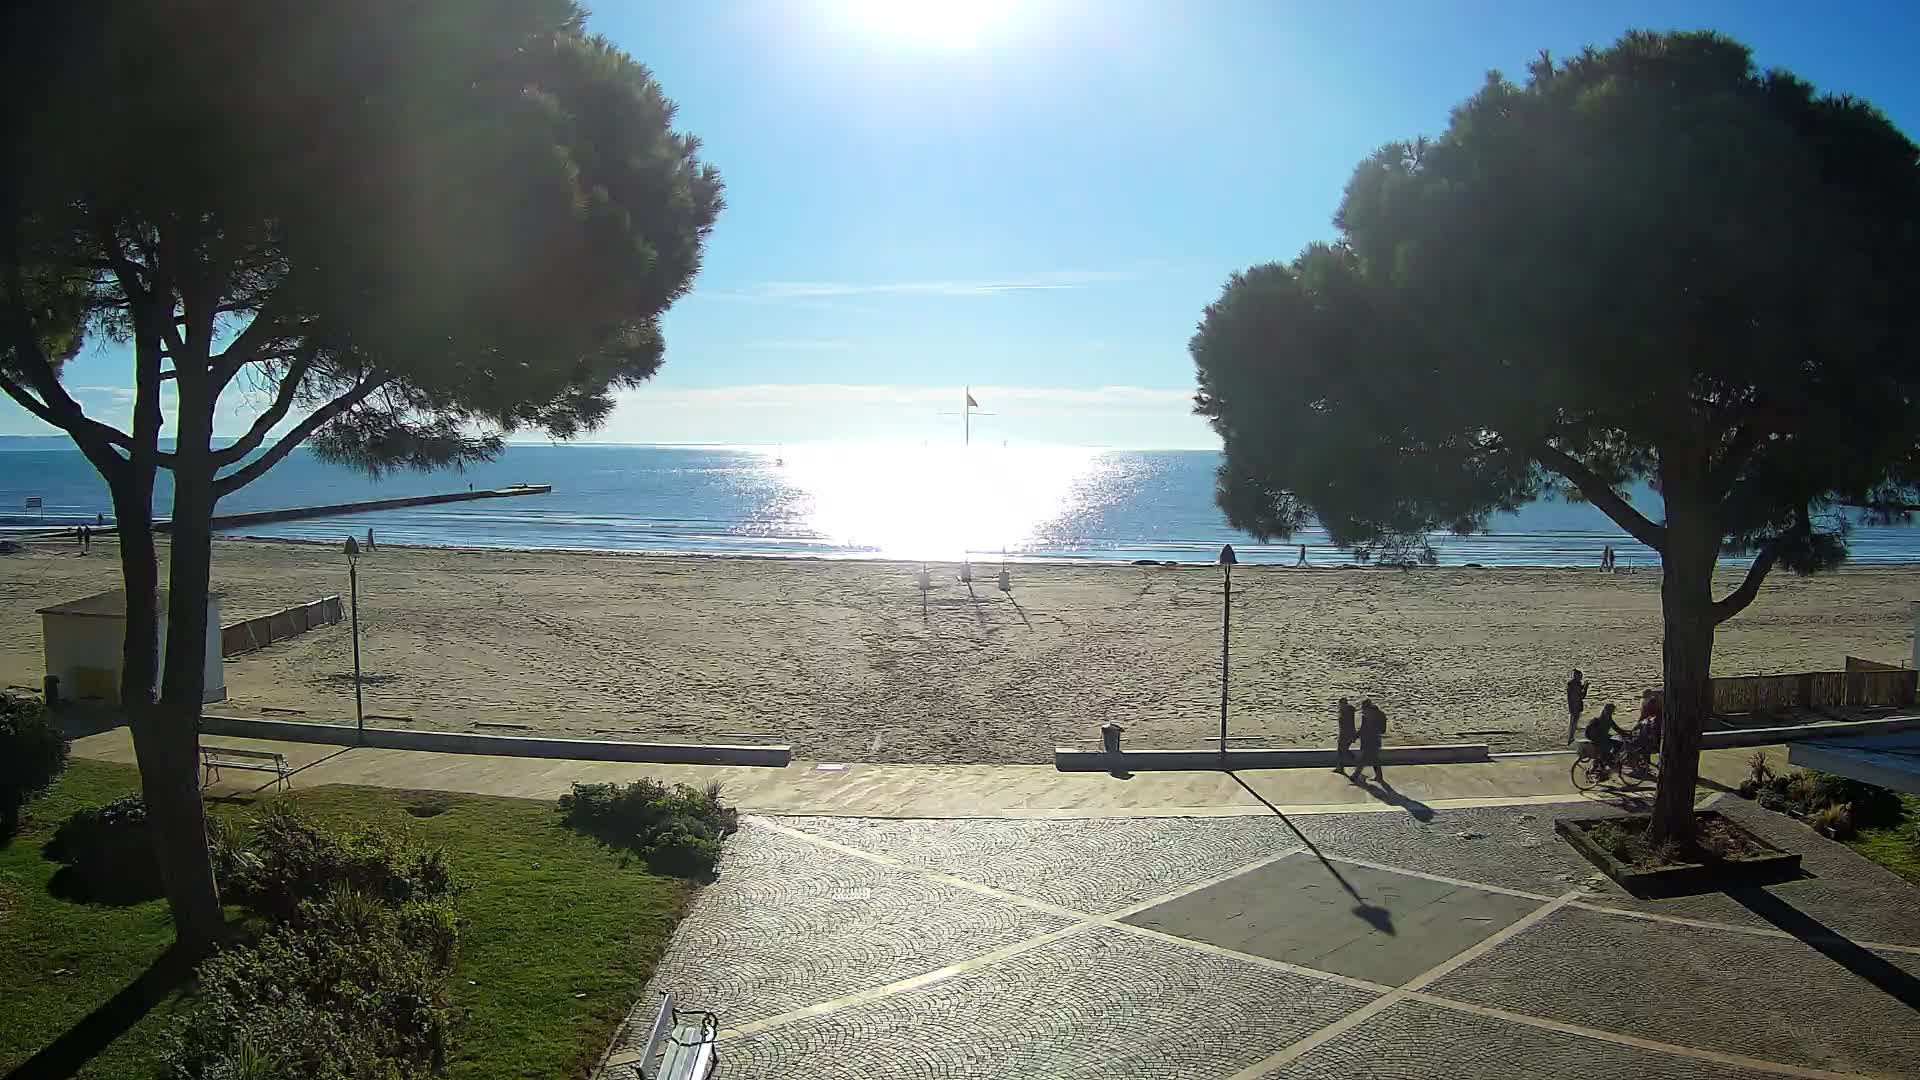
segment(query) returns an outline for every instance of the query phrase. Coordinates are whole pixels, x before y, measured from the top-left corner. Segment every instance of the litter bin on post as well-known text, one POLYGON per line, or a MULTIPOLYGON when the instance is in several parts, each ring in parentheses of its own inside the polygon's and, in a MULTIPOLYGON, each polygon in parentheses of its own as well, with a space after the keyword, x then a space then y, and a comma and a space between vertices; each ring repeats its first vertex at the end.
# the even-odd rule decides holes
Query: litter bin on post
POLYGON ((61 703, 59 697, 59 676, 52 674, 44 675, 43 685, 45 704, 50 709, 57 708, 61 703))
POLYGON ((1111 755, 1118 755, 1121 751, 1121 735, 1124 728, 1111 720, 1102 724, 1100 729, 1102 737, 1104 752, 1111 755))

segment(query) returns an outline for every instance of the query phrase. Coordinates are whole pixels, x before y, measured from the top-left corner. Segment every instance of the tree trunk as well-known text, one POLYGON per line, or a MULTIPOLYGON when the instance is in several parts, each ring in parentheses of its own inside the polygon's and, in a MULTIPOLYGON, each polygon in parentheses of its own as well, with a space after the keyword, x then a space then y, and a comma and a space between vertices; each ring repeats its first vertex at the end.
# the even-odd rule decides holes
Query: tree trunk
POLYGON ((1712 612, 1712 577, 1719 550, 1719 535, 1693 521, 1669 499, 1669 547, 1663 554, 1662 606, 1663 616, 1663 672, 1664 700, 1660 776, 1648 839, 1691 844, 1694 838, 1694 808, 1702 730, 1711 711, 1711 664, 1716 624, 1712 612))
POLYGON ((165 663, 160 695, 145 736, 158 768, 149 769, 144 754, 141 763, 149 815, 179 943, 197 954, 210 948, 225 923, 206 841, 204 811, 199 788, 198 728, 205 687, 207 612, 210 568, 211 468, 209 458, 210 410, 198 407, 190 388, 183 385, 176 442, 165 663))

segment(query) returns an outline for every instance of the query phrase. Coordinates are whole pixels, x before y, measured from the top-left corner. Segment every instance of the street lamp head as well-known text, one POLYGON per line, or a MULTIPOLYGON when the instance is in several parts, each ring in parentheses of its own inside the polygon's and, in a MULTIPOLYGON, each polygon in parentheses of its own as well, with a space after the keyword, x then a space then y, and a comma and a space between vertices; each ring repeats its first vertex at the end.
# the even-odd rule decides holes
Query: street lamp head
POLYGON ((1237 557, 1231 544, 1225 544, 1222 548, 1218 557, 1218 563, 1223 566, 1229 566, 1237 564, 1237 557))
POLYGON ((345 540, 344 551, 350 560, 356 558, 359 553, 359 546, 354 537, 350 535, 345 540))

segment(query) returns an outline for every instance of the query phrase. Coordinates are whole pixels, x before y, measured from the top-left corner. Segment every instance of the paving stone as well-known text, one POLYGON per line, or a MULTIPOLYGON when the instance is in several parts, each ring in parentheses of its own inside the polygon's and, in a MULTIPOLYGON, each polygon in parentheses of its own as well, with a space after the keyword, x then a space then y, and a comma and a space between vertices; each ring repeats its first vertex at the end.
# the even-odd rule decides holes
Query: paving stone
MULTIPOLYGON (((1713 807, 1783 849, 1802 853, 1803 878, 1764 887, 1765 891, 1837 934, 1861 940, 1920 946, 1920 889, 1841 844, 1825 838, 1791 816, 1768 811, 1747 800, 1727 796, 1713 807)), ((1735 895, 1719 892, 1660 900, 1640 900, 1608 883, 1593 902, 1696 919, 1766 927, 1775 925, 1763 914, 1770 908, 1763 904, 1758 912, 1735 895)))
POLYGON ((1778 1074, 1764 1073, 1545 1030, 1414 1001, 1402 1001, 1263 1078, 1315 1080, 1500 1080, 1505 1077, 1538 1080, 1641 1080, 1656 1077, 1674 1080, 1776 1080, 1778 1074))
MULTIPOLYGON (((1801 942, 1645 921, 1566 907, 1427 988, 1436 995, 1580 1025, 1798 1065, 1850 1072, 1920 1074, 1920 1024, 1915 1023, 1914 1008, 1801 942)), ((1905 987, 1919 986, 1920 956, 1865 957, 1881 976, 1905 987)))
POLYGON ((1607 879, 1553 831, 1556 816, 1603 816, 1618 812, 1592 803, 1576 803, 1433 810, 1427 821, 1410 815, 1378 813, 1298 816, 1290 820, 1327 856, 1363 859, 1419 871, 1552 896, 1577 888, 1596 887, 1607 879))
POLYGON ((888 820, 824 817, 786 817, 781 823, 860 849, 1089 913, 1106 913, 1203 881, 1300 844, 1299 838, 1277 818, 1162 818, 1066 820, 888 820))
POLYGON ((721 1073, 731 1080, 886 1080, 942 1077, 1179 1080, 1229 1076, 1372 999, 1367 993, 1143 938, 1114 928, 1096 928, 909 993, 777 1027, 761 1034, 720 1044, 721 1073))
POLYGON ((717 882, 704 889, 676 934, 637 1011, 647 1013, 665 989, 689 1007, 713 1011, 731 1027, 927 972, 1069 924, 1069 920, 932 880, 913 872, 876 865, 749 822, 727 843, 717 882))
POLYGON ((1268 958, 1393 986, 1407 982, 1539 908, 1542 902, 1358 866, 1326 863, 1301 853, 1127 917, 1128 923, 1268 958))

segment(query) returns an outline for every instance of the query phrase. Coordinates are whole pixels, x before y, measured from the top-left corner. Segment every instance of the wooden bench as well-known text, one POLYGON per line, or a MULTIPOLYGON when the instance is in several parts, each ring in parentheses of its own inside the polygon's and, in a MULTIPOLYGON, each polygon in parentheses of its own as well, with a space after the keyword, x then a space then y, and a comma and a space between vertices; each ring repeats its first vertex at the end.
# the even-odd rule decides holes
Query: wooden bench
POLYGON ((718 1033, 717 1019, 712 1013, 688 1011, 685 1015, 697 1018, 695 1023, 682 1023, 682 1012, 675 1009, 672 993, 664 993, 647 1041, 638 1059, 631 1062, 638 1070, 642 1080, 704 1080, 712 1073, 716 1062, 715 1043, 718 1033))
POLYGON ((202 789, 218 780, 222 768, 274 773, 276 789, 282 785, 290 786, 292 772, 284 756, 277 752, 210 746, 201 746, 203 773, 202 789))

